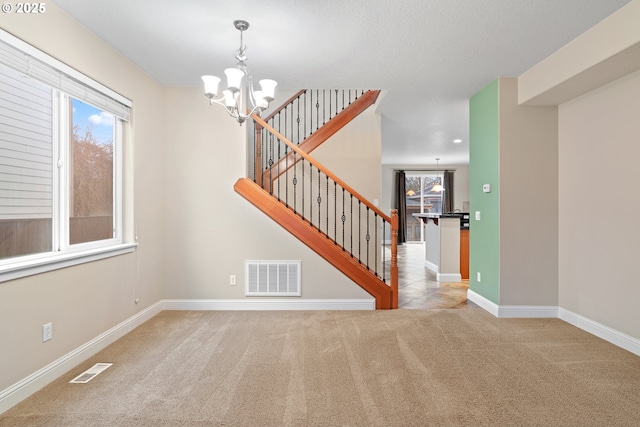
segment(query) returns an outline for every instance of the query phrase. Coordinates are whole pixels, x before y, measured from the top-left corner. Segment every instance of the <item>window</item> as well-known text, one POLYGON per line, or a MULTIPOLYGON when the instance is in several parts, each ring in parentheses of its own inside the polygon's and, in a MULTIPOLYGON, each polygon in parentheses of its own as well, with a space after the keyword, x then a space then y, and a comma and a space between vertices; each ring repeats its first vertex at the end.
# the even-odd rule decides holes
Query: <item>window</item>
POLYGON ((424 241, 422 221, 411 214, 415 213, 442 213, 443 191, 434 191, 433 188, 437 182, 444 186, 444 176, 441 174, 407 174, 405 179, 406 197, 406 218, 407 230, 406 241, 424 241))
POLYGON ((0 30, 0 272, 13 271, 19 266, 41 265, 52 260, 86 257, 88 253, 104 253, 122 246, 122 147, 123 123, 128 121, 130 102, 54 59, 0 30))
POLYGON ((114 221, 114 174, 115 131, 117 123, 113 115, 72 98, 69 103, 71 110, 71 125, 69 131, 68 182, 69 202, 69 245, 114 238, 118 238, 114 221))

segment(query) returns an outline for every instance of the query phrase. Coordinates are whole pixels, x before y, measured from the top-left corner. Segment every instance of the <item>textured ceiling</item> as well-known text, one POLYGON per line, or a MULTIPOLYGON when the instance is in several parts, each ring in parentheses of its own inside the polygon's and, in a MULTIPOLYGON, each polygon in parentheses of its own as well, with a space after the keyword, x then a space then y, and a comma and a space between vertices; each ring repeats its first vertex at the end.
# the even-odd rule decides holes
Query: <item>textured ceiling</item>
POLYGON ((276 79, 281 89, 294 90, 305 88, 358 88, 387 90, 378 107, 383 119, 383 164, 433 165, 439 156, 441 165, 468 163, 468 99, 497 77, 516 77, 630 1, 626 0, 264 0, 52 0, 61 8, 163 84, 174 86, 199 86, 202 74, 222 74, 222 70, 234 64, 233 54, 239 44, 239 33, 231 23, 236 19, 248 20, 251 25, 245 36, 249 66, 255 77, 276 79), (451 143, 456 137, 464 141, 460 144, 451 143))

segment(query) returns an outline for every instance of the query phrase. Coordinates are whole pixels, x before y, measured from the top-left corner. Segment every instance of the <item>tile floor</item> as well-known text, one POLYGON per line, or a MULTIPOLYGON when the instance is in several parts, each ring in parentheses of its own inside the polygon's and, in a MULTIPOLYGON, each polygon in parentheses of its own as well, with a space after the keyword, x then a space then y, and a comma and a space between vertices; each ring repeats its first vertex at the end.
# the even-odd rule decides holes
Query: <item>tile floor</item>
POLYGON ((398 246, 399 288, 399 309, 456 309, 479 308, 476 304, 467 300, 468 281, 446 283, 437 281, 435 273, 424 267, 424 243, 406 243, 398 246))

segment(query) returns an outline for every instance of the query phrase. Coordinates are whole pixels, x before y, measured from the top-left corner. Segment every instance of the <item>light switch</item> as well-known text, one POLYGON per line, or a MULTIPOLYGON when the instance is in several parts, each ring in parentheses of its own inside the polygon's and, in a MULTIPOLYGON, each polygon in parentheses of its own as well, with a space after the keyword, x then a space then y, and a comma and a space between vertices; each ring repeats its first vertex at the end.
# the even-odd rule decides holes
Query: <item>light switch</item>
POLYGON ((491 185, 489 184, 484 184, 482 188, 483 188, 483 192, 488 193, 491 191, 491 185))
POLYGON ((481 219, 481 212, 479 211, 475 211, 475 219, 476 221, 480 221, 481 219))

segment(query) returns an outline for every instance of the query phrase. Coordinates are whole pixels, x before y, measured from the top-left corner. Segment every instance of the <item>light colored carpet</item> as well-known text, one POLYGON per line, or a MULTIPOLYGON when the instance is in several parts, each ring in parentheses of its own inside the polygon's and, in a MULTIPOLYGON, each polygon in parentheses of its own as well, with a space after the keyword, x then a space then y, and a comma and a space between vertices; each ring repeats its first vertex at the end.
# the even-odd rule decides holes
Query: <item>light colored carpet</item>
POLYGON ((638 426, 640 422, 640 358, 557 319, 497 319, 480 309, 466 310, 323 312, 185 312, 165 311, 1 416, 0 426, 449 426, 638 426), (97 362, 115 363, 88 384, 67 384, 70 380, 97 362))

